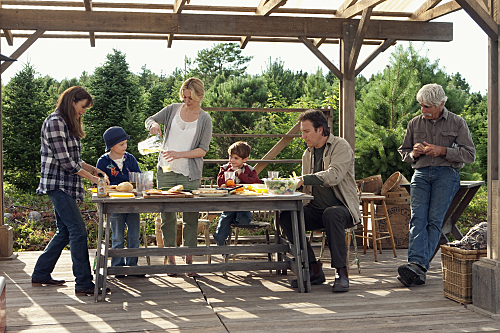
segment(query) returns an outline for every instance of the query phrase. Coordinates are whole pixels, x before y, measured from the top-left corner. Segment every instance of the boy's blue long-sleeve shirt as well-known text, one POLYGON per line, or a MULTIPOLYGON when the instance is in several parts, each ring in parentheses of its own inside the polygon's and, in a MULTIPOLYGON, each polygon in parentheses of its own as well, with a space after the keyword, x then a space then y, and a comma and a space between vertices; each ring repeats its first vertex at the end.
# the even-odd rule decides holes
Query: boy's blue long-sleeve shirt
POLYGON ((124 155, 123 166, 121 171, 115 162, 109 157, 109 152, 101 156, 98 161, 96 167, 102 171, 106 173, 110 181, 110 185, 117 185, 123 182, 129 181, 129 172, 141 172, 137 161, 134 156, 126 152, 124 155))

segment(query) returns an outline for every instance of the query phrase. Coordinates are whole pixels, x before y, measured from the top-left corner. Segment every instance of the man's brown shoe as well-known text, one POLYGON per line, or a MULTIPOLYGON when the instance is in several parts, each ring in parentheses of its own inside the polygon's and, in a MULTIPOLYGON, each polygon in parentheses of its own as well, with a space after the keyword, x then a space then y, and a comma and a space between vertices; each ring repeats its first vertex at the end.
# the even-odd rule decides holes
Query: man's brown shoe
POLYGON ((37 280, 32 278, 32 286, 35 287, 39 287, 44 285, 53 286, 57 286, 65 284, 67 282, 64 280, 56 280, 51 278, 51 279, 44 281, 37 280))

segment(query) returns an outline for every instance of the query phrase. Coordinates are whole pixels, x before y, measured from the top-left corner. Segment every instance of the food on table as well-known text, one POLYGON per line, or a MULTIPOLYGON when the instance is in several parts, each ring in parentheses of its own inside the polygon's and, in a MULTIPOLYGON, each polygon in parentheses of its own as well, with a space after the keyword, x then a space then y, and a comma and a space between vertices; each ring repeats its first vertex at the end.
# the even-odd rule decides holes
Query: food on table
POLYGON ((289 178, 263 178, 264 182, 269 193, 273 195, 291 195, 295 194, 296 187, 299 181, 297 179, 289 178))
POLYGON ((131 198, 135 196, 133 193, 119 192, 111 192, 113 193, 109 193, 109 196, 113 198, 113 197, 120 198, 131 198))
POLYGON ((133 185, 129 182, 121 182, 116 188, 117 191, 122 192, 129 192, 133 190, 133 185))
POLYGON ((229 179, 227 180, 225 185, 229 187, 231 186, 235 186, 235 182, 231 179, 229 179))
POLYGON ((182 191, 184 189, 183 185, 177 185, 173 187, 168 190, 167 191, 167 192, 171 192, 182 191))

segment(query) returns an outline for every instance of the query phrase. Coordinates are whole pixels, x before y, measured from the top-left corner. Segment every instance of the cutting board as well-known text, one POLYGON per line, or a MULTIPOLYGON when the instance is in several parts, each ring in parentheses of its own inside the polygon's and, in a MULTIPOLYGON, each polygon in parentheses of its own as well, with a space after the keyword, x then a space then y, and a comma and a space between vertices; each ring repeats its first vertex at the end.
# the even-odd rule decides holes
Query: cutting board
POLYGON ((188 192, 184 192, 177 194, 147 194, 146 191, 143 191, 143 198, 145 199, 164 198, 191 198, 195 196, 193 194, 188 192))

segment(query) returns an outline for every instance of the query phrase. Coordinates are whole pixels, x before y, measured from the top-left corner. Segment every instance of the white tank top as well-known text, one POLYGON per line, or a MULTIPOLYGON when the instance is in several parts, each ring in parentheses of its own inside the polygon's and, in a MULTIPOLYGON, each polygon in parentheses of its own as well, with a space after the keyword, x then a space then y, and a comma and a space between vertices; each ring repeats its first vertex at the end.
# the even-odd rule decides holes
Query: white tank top
MULTIPOLYGON (((166 147, 170 150, 179 152, 190 151, 195 136, 198 120, 191 122, 185 122, 180 116, 182 105, 178 109, 174 118, 172 121, 166 147)), ((170 162, 171 166, 171 171, 181 174, 185 176, 189 176, 188 158, 180 158, 180 159, 176 159, 170 162)))

